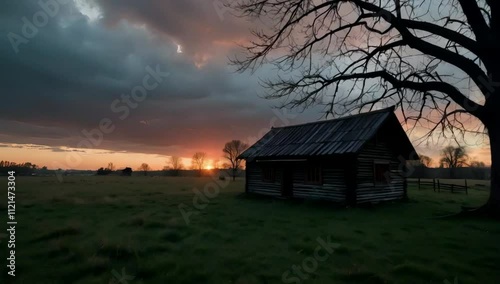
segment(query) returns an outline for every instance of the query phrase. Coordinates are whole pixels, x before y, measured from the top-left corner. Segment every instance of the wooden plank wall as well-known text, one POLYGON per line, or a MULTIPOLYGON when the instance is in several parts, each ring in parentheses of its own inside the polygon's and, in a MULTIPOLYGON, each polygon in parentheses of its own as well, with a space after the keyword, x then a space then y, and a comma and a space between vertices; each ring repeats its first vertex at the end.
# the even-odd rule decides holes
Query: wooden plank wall
POLYGON ((323 165, 322 168, 323 185, 309 184, 305 183, 307 164, 301 163, 294 168, 294 176, 293 187, 294 197, 309 199, 317 199, 328 200, 338 202, 345 202, 346 196, 346 184, 344 178, 344 172, 342 168, 329 165, 323 165))
POLYGON ((373 142, 368 142, 358 156, 357 194, 357 203, 376 202, 402 199, 405 197, 404 184, 405 179, 403 177, 400 167, 400 162, 398 159, 384 142, 380 142, 376 144, 373 142), (390 164, 390 172, 388 180, 388 184, 375 184, 374 179, 374 161, 388 161, 390 164))
MULTIPOLYGON (((345 202, 346 198, 346 184, 344 178, 344 170, 340 166, 326 165, 322 166, 323 185, 305 183, 306 171, 308 163, 295 163, 293 167, 293 197, 297 198, 312 199, 320 199, 338 202, 345 202)), ((248 192, 272 196, 281 196, 281 186, 282 166, 278 164, 275 165, 276 173, 276 181, 273 183, 262 181, 262 166, 258 163, 248 163, 246 168, 248 176, 248 192)))
POLYGON ((247 163, 246 167, 248 182, 247 180, 248 186, 248 192, 256 193, 265 195, 274 196, 281 196, 281 180, 282 170, 276 167, 276 178, 274 183, 268 182, 264 182, 262 179, 263 172, 261 166, 255 162, 250 162, 252 163, 247 163))

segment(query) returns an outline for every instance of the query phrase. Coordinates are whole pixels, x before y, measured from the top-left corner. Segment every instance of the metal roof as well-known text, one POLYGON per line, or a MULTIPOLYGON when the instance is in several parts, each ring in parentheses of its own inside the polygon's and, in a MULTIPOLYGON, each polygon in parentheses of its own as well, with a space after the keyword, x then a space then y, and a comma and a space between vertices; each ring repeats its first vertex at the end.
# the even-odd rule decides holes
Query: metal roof
MULTIPOLYGON (((321 156, 345 154, 357 153, 361 150, 365 143, 373 137, 384 123, 391 116, 397 119, 394 113, 394 107, 384 109, 341 118, 285 127, 273 128, 258 141, 239 156, 244 159, 263 157, 290 157, 321 156)), ((406 141, 411 144, 405 134, 406 141)))

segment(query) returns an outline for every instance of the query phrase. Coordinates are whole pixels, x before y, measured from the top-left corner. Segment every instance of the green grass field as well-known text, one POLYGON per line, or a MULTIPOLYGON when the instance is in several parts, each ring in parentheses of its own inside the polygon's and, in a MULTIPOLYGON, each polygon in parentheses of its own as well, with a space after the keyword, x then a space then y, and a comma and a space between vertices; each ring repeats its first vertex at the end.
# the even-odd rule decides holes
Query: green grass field
MULTIPOLYGON (((500 223, 488 220, 461 219, 436 219, 432 217, 460 211, 460 205, 473 206, 482 204, 487 198, 487 191, 471 190, 469 194, 434 193, 430 190, 409 189, 410 201, 383 204, 370 208, 336 208, 326 203, 276 200, 243 195, 244 181, 231 182, 228 186, 222 186, 218 195, 207 198, 208 204, 200 202, 197 209, 193 207, 194 187, 202 192, 205 185, 214 182, 209 178, 91 177, 67 177, 62 184, 54 178, 17 178, 16 185, 16 216, 18 223, 16 230, 16 278, 8 277, 6 268, 7 236, 4 226, 0 233, 0 254, 3 261, 1 283, 202 283, 282 283, 283 275, 286 283, 456 283, 492 283, 500 283, 500 223), (333 251, 321 250, 321 260, 312 262, 320 245, 318 238, 340 245, 333 251), (179 204, 189 216, 188 225, 179 209, 179 204), (300 276, 292 269, 300 266, 300 276)), ((0 213, 7 218, 6 201, 0 204, 0 213)))

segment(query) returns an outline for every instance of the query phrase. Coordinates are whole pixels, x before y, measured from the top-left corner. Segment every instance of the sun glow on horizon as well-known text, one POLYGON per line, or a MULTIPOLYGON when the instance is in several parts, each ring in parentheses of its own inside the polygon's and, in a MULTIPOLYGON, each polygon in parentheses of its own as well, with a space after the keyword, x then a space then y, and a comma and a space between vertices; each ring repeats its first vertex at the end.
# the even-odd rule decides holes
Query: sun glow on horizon
POLYGON ((204 166, 204 170, 208 170, 209 171, 214 169, 214 167, 213 162, 209 161, 211 162, 206 162, 208 163, 204 166))
MULTIPOLYGON (((170 153, 163 153, 159 154, 117 151, 102 149, 82 149, 63 146, 51 146, 32 144, 0 143, 0 160, 8 161, 17 163, 30 162, 35 164, 41 167, 46 166, 50 169, 56 169, 60 168, 64 170, 74 169, 77 170, 95 170, 101 167, 106 167, 111 161, 117 169, 121 168, 130 167, 134 169, 138 168, 142 163, 147 163, 154 170, 158 171, 170 166, 169 161, 170 153)), ((491 166, 490 149, 486 145, 481 147, 472 147, 468 148, 469 154, 472 160, 484 162, 487 166, 491 166)), ((423 147, 417 147, 417 152, 431 157, 433 161, 432 167, 439 167, 440 148, 423 147)), ((204 162, 203 171, 212 171, 221 167, 221 158, 212 158, 218 156, 215 150, 204 162)), ((184 155, 180 155, 182 163, 184 169, 198 169, 192 165, 192 159, 184 155)))

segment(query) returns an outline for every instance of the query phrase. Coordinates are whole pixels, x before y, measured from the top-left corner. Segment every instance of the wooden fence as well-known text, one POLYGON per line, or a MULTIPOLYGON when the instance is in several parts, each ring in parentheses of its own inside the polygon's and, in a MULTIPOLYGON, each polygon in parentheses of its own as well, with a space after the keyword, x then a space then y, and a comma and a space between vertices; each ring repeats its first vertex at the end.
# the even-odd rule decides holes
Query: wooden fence
POLYGON ((418 189, 418 190, 427 189, 433 189, 434 192, 449 191, 453 193, 466 192, 464 193, 468 194, 468 188, 469 190, 467 179, 464 180, 464 185, 452 184, 444 183, 442 182, 438 179, 434 179, 431 181, 424 181, 419 178, 416 180, 408 180, 408 184, 412 184, 417 185, 418 189))

